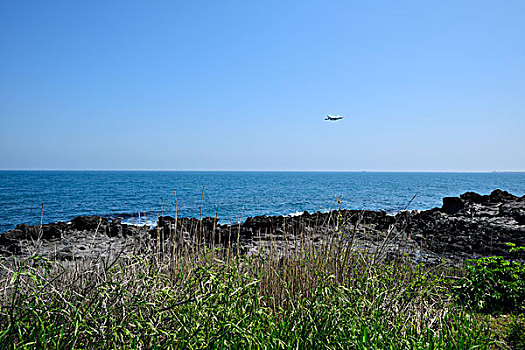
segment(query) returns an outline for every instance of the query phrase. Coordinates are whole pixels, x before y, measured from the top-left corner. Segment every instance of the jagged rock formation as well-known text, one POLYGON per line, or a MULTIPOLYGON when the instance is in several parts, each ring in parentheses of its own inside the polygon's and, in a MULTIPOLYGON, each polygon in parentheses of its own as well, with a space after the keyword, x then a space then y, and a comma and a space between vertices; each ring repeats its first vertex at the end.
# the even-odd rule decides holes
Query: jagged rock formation
POLYGON ((367 249, 376 249, 386 246, 390 251, 399 250, 400 245, 411 247, 419 257, 425 254, 434 258, 458 259, 488 255, 506 255, 508 251, 507 242, 525 246, 525 196, 517 197, 505 191, 495 190, 489 195, 481 195, 471 192, 464 193, 459 197, 444 197, 442 207, 423 211, 405 211, 393 216, 384 212, 347 210, 334 211, 327 213, 304 213, 295 217, 275 216, 259 216, 247 218, 244 223, 233 225, 220 225, 216 218, 175 218, 167 216, 160 217, 154 229, 123 224, 117 219, 110 220, 99 216, 84 216, 73 218, 70 223, 61 222, 39 226, 18 225, 15 229, 0 234, 0 255, 8 256, 15 255, 23 256, 36 252, 51 257, 68 260, 119 251, 136 251, 137 247, 148 245, 169 244, 171 249, 177 249, 186 244, 234 245, 247 254, 265 246, 276 245, 283 249, 299 249, 301 242, 308 240, 320 245, 330 239, 342 239, 367 249))

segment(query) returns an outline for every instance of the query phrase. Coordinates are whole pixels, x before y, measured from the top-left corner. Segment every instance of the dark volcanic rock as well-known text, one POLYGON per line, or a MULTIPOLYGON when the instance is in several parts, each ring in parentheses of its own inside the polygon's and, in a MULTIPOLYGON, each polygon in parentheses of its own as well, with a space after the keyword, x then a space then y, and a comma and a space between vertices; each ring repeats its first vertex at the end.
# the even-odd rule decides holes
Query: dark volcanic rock
POLYGON ((206 217, 201 220, 194 218, 175 218, 168 216, 159 217, 157 227, 152 229, 123 224, 117 218, 111 221, 99 216, 84 216, 73 218, 69 224, 61 222, 39 226, 19 225, 13 230, 0 234, 0 255, 23 255, 27 244, 39 239, 50 242, 49 247, 59 242, 61 248, 55 252, 63 259, 71 259, 89 254, 90 245, 95 236, 100 248, 105 244, 125 246, 125 240, 148 233, 145 239, 162 240, 179 247, 182 243, 201 244, 241 244, 240 251, 247 251, 266 242, 278 242, 284 246, 297 237, 310 237, 312 241, 321 244, 333 233, 347 237, 354 236, 363 243, 380 241, 386 237, 405 237, 426 251, 443 258, 465 258, 486 255, 508 255, 508 248, 505 243, 510 242, 525 247, 525 196, 520 198, 502 190, 495 190, 489 196, 468 192, 458 197, 444 197, 442 207, 423 211, 403 211, 394 216, 382 211, 339 210, 326 213, 307 213, 292 217, 265 215, 247 218, 243 224, 220 225, 216 218, 206 217))
POLYGON ((481 203, 483 200, 484 196, 474 192, 467 192, 465 193, 460 195, 460 198, 461 200, 475 203, 481 203))
POLYGON ((123 236, 123 228, 120 219, 113 219, 110 225, 109 224, 108 234, 110 237, 114 237, 118 236, 119 237, 123 236))
POLYGON ((439 254, 451 254, 457 256, 498 255, 509 255, 507 241, 520 245, 525 245, 525 228, 524 224, 525 210, 524 202, 519 198, 505 191, 495 190, 489 195, 481 195, 471 192, 464 193, 458 198, 444 198, 440 215, 434 214, 432 218, 428 215, 433 211, 424 211, 412 216, 406 223, 405 229, 425 238, 427 242, 431 242, 429 248, 439 254))
POLYGON ((22 224, 17 226, 14 231, 18 231, 19 236, 26 239, 46 239, 59 238, 62 234, 68 227, 67 223, 61 222, 56 223, 45 224, 41 227, 22 224))
POLYGON ((210 217, 206 217, 202 219, 202 223, 203 227, 207 230, 212 230, 218 223, 218 219, 216 218, 210 217))
POLYGON ((169 225, 174 225, 176 220, 173 217, 169 216, 160 216, 158 219, 157 226, 161 227, 165 227, 169 225))
POLYGON ((511 194, 506 191, 504 191, 497 189, 492 192, 489 196, 489 201, 492 203, 499 203, 503 202, 514 201, 518 199, 519 198, 511 194))
POLYGON ((71 220, 72 229, 80 231, 95 230, 98 228, 100 232, 104 232, 109 223, 107 219, 99 216, 93 215, 95 216, 82 216, 76 217, 71 220))
POLYGON ((520 199, 520 201, 516 203, 509 203, 501 205, 499 209, 500 211, 500 215, 502 216, 506 216, 511 217, 515 219, 518 225, 525 225, 525 201, 524 201, 520 199))
POLYGON ((443 199, 443 204, 441 210, 445 213, 450 214, 454 214, 458 212, 462 209, 464 208, 464 203, 462 199, 457 197, 446 197, 444 198, 443 199))
POLYGON ((464 201, 464 202, 480 204, 487 205, 500 203, 510 201, 514 201, 519 199, 519 198, 511 194, 506 191, 503 191, 498 189, 493 191, 490 195, 482 195, 472 192, 467 192, 461 195, 460 194, 460 199, 464 201))
POLYGON ((23 224, 21 225, 17 225, 14 231, 19 231, 19 233, 20 237, 36 239, 39 235, 39 228, 38 226, 34 226, 23 224))
POLYGON ((139 228, 136 226, 124 224, 121 225, 122 231, 122 235, 123 237, 127 237, 135 235, 139 232, 139 228))
POLYGON ((18 255, 21 253, 21 249, 20 242, 22 234, 20 230, 18 230, 18 225, 17 228, 0 234, 0 255, 18 255))

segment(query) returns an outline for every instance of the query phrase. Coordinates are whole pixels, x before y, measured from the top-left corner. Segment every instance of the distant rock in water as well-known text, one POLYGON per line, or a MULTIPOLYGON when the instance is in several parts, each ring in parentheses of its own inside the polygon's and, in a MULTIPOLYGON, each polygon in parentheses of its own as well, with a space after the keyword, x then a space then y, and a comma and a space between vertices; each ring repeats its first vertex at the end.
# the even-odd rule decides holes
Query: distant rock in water
POLYGON ((104 254, 104 249, 130 249, 129 239, 140 240, 141 244, 150 240, 155 241, 162 240, 176 246, 184 242, 194 244, 233 244, 239 241, 245 252, 269 241, 284 245, 287 241, 307 236, 315 242, 322 242, 333 232, 353 232, 353 237, 361 241, 363 245, 383 239, 403 236, 412 244, 438 257, 462 259, 472 257, 490 255, 508 255, 507 241, 525 247, 525 196, 518 197, 502 190, 495 190, 489 195, 481 195, 470 191, 457 197, 444 197, 442 207, 421 211, 404 211, 393 216, 381 211, 342 210, 325 213, 304 213, 292 217, 278 216, 264 216, 249 217, 243 224, 221 225, 216 218, 207 217, 202 219, 162 216, 158 218, 157 227, 151 228, 122 224, 119 219, 109 220, 100 216, 77 216, 69 223, 61 222, 37 226, 21 225, 0 235, 0 255, 26 255, 31 253, 28 247, 39 239, 41 254, 63 259, 75 259, 97 254, 104 254))

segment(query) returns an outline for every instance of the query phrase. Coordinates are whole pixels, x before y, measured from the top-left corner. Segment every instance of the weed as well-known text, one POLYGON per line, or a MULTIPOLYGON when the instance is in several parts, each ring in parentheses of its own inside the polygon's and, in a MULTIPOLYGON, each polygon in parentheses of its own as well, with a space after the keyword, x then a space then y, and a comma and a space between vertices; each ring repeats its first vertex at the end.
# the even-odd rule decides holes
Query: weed
MULTIPOLYGON (((237 254, 237 244, 217 246, 189 246, 194 240, 188 240, 182 249, 172 249, 168 243, 175 240, 164 236, 165 244, 146 243, 131 254, 123 253, 113 258, 94 258, 69 262, 53 261, 37 256, 23 260, 6 259, 2 266, 0 307, 0 349, 222 349, 226 348, 283 349, 293 348, 358 349, 444 349, 493 348, 501 344, 483 317, 475 319, 468 313, 455 306, 447 278, 451 269, 445 265, 431 266, 414 262, 405 255, 397 259, 386 259, 378 252, 370 254, 353 244, 356 233, 343 224, 341 217, 337 216, 337 232, 326 232, 327 239, 316 245, 309 232, 293 232, 293 239, 275 243, 251 255, 237 254)), ((201 234, 201 228, 196 225, 191 235, 201 234)), ((517 265, 510 265, 515 273, 517 265)), ((493 263, 502 264, 497 258, 493 263)))

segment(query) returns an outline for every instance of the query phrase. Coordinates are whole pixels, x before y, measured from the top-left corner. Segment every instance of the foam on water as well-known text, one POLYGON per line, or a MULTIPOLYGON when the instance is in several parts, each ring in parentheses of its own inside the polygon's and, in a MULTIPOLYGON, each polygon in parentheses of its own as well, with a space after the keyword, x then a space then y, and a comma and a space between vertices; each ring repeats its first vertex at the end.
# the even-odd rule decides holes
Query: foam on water
POLYGON ((157 220, 151 220, 141 221, 143 222, 138 221, 122 220, 121 222, 124 224, 140 227, 144 227, 153 228, 157 225, 157 220))

